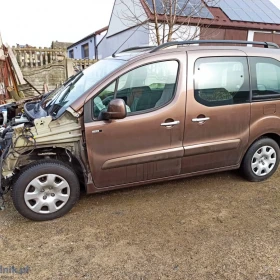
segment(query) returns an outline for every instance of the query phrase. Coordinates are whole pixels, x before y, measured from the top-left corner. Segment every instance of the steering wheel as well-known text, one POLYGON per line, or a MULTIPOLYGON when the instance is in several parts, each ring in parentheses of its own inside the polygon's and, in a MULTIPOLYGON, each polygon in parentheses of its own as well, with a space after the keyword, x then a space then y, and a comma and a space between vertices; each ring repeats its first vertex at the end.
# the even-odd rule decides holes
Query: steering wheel
POLYGON ((107 108, 102 109, 100 112, 99 112, 97 120, 102 120, 102 113, 107 111, 107 108))
POLYGON ((114 96, 109 96, 105 98, 102 102, 106 107, 108 106, 111 100, 113 100, 114 96))

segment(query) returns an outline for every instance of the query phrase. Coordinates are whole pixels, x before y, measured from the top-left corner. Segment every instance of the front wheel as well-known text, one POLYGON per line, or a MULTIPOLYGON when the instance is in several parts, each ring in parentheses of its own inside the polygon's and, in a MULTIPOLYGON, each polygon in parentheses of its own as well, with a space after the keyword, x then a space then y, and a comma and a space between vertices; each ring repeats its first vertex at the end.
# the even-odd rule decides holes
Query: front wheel
POLYGON ((279 147, 277 143, 273 139, 267 138, 262 138, 253 143, 247 152, 244 158, 242 163, 241 168, 245 177, 250 181, 256 182, 263 181, 267 179, 272 176, 277 169, 279 164, 279 147))
POLYGON ((43 160, 32 164, 23 169, 12 186, 12 197, 15 207, 21 215, 29 219, 39 221, 43 221, 55 219, 64 215, 72 208, 78 199, 80 194, 80 185, 76 174, 70 167, 57 160, 43 160))

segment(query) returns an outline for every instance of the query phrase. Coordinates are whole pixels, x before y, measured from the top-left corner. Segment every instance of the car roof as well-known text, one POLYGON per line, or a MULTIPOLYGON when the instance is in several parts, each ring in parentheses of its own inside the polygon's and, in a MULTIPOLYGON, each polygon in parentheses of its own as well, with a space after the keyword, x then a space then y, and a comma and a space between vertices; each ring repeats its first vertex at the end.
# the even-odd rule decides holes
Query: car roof
MULTIPOLYGON (((170 57, 170 54, 176 58, 176 54, 183 53, 189 53, 191 56, 191 52, 196 53, 202 56, 205 54, 206 57, 210 55, 218 57, 227 55, 227 50, 229 56, 236 55, 236 51, 240 51, 240 56, 262 57, 273 58, 280 60, 280 49, 272 48, 265 48, 230 45, 232 46, 208 46, 204 45, 202 46, 192 45, 190 46, 183 46, 168 48, 160 49, 155 52, 151 52, 153 48, 147 48, 144 50, 134 50, 122 52, 118 53, 111 57, 105 58, 105 60, 122 60, 126 62, 121 67, 110 73, 111 76, 115 75, 120 70, 128 65, 141 60, 145 58, 146 62, 149 57, 157 57, 160 59, 164 59, 165 55, 170 57)), ((78 110, 83 106, 84 98, 89 94, 86 91, 72 106, 73 110, 78 110)), ((104 82, 108 78, 106 77, 95 86, 97 87, 104 82)), ((94 91, 95 87, 90 89, 90 91, 94 91)))
POLYGON ((187 46, 184 45, 180 46, 174 46, 167 48, 161 49, 155 52, 151 52, 154 47, 146 48, 142 50, 136 50, 121 52, 117 54, 113 57, 107 59, 119 59, 128 61, 141 58, 142 57, 152 56, 156 54, 163 55, 165 54, 176 53, 207 50, 208 51, 222 51, 220 50, 227 51, 239 51, 243 52, 248 56, 263 56, 267 57, 272 56, 272 57, 279 56, 280 58, 280 49, 274 48, 255 47, 249 46, 238 46, 234 45, 228 46, 207 46, 203 45, 201 46, 195 45, 187 46))

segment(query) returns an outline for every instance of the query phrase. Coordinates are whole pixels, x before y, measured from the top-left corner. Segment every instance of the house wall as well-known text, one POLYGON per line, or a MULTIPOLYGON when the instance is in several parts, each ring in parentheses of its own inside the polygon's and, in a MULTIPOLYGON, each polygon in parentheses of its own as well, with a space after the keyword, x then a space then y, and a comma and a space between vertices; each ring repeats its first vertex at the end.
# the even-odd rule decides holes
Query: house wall
MULTIPOLYGON (((145 45, 156 45, 155 31, 151 30, 148 30, 147 27, 140 26, 136 27, 135 25, 139 24, 145 20, 147 16, 139 0, 115 0, 113 9, 107 34, 105 36, 98 46, 98 60, 112 55, 116 50, 120 51, 127 48, 145 45), (138 16, 138 20, 132 20, 132 16, 131 11, 138 16)), ((193 40, 197 39, 206 40, 253 40, 257 38, 270 38, 266 41, 273 41, 279 44, 280 42, 280 34, 269 35, 260 35, 254 31, 244 29, 226 28, 200 28, 192 26, 182 26, 178 32, 172 36, 172 40, 193 40)), ((162 29, 159 33, 163 34, 162 29)))
POLYGON ((104 37, 104 38, 98 46, 98 59, 101 59, 110 56, 116 51, 120 52, 122 50, 132 47, 144 45, 149 45, 149 33, 145 27, 141 26, 139 27, 135 27, 117 34, 110 37, 104 37))
POLYGON ((106 34, 106 31, 100 34, 97 34, 96 37, 96 45, 100 44, 99 43, 103 38, 106 34))
POLYGON ((279 45, 280 45, 280 32, 275 31, 275 32, 260 30, 245 30, 231 29, 215 28, 211 28, 205 29, 207 28, 202 28, 201 33, 201 39, 204 40, 208 39, 211 40, 235 40, 254 41, 269 42, 273 42, 279 45))
POLYGON ((279 45, 280 45, 280 32, 276 32, 276 30, 274 33, 270 31, 262 31, 250 30, 248 33, 248 40, 251 41, 260 41, 269 42, 273 42, 279 45))
MULTIPOLYGON (((182 25, 178 30, 178 31, 172 34, 172 40, 176 41, 191 40, 199 40, 200 38, 200 28, 195 26, 184 26, 182 25)), ((156 34, 155 29, 150 29, 149 34, 149 45, 152 46, 157 45, 156 34)), ((162 40, 163 34, 168 34, 168 26, 165 27, 165 32, 163 32, 163 28, 162 25, 159 29, 159 33, 162 40)), ((175 30, 179 27, 178 25, 174 25, 173 30, 175 30)), ((166 43, 166 39, 167 39, 166 37, 165 41, 166 43)), ((150 28, 153 27, 152 25, 150 28)))
POLYGON ((146 20, 147 20, 147 16, 140 1, 141 0, 115 0, 114 6, 113 9, 107 34, 106 36, 109 37, 116 34, 133 27, 140 24, 142 22, 146 20))
POLYGON ((201 32, 200 39, 203 40, 247 40, 248 36, 248 31, 246 30, 229 29, 219 28, 201 28, 201 32))
MULTIPOLYGON (((112 36, 103 40, 98 47, 99 59, 104 58, 112 55, 127 39, 127 42, 118 50, 120 51, 127 48, 144 45, 155 45, 156 43, 154 32, 148 30, 144 27, 140 27, 139 29, 135 28, 130 29, 112 36)), ((260 41, 264 41, 273 42, 280 45, 280 32, 275 32, 273 33, 269 31, 251 30, 230 29, 220 28, 200 28, 200 35, 194 39, 209 40, 227 40, 260 41)), ((190 31, 186 33, 186 38, 182 38, 177 34, 173 34, 173 40, 179 40, 192 38, 192 36, 197 30, 196 28, 188 27, 190 31)))
POLYGON ((94 36, 93 36, 89 38, 72 47, 67 49, 68 53, 68 57, 71 50, 73 50, 74 54, 74 59, 82 59, 82 45, 86 44, 87 42, 89 45, 89 59, 94 59, 95 57, 95 47, 94 36))
MULTIPOLYGON (((117 50, 119 52, 127 48, 138 46, 145 46, 149 45, 151 46, 156 45, 155 32, 151 30, 148 30, 148 26, 141 26, 139 27, 135 27, 124 31, 114 35, 108 37, 108 35, 102 40, 98 47, 98 59, 101 59, 110 56, 117 50)), ((173 34, 172 39, 175 40, 180 40, 184 39, 186 40, 193 37, 196 32, 198 31, 196 27, 187 26, 189 27, 182 27, 181 30, 184 29, 186 38, 182 38, 179 33, 180 32, 173 34)), ((194 39, 199 39, 199 31, 198 36, 194 39)), ((164 30, 160 30, 160 33, 163 34, 162 31, 164 30)))

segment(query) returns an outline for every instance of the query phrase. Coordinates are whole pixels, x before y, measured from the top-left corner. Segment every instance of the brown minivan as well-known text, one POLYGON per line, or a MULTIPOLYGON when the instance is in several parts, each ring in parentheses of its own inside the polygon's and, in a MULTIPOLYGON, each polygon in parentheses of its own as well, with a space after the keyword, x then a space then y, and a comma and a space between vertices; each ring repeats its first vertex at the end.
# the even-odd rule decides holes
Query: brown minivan
POLYGON ((247 179, 251 181, 261 181, 270 177, 277 169, 279 162, 280 128, 280 51, 277 45, 270 43, 234 41, 187 41, 167 43, 158 47, 129 49, 100 61, 72 77, 56 90, 36 101, 25 103, 23 114, 9 120, 1 129, 1 193, 11 188, 13 201, 16 208, 23 216, 33 220, 49 220, 62 216, 70 210, 79 198, 80 188, 84 187, 88 194, 149 183, 240 168, 247 179), (230 46, 217 46, 220 42, 230 46), (208 46, 213 42, 215 46, 208 46))

